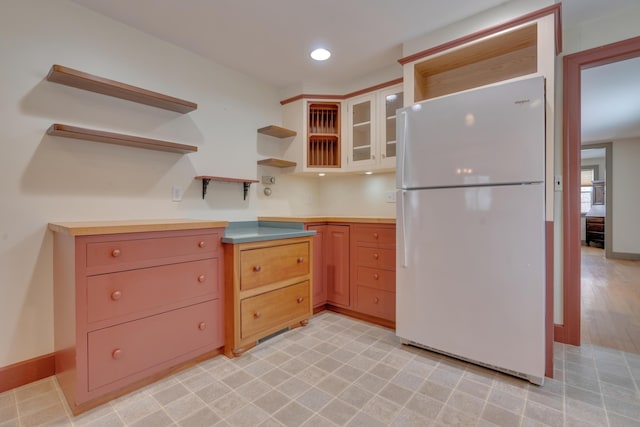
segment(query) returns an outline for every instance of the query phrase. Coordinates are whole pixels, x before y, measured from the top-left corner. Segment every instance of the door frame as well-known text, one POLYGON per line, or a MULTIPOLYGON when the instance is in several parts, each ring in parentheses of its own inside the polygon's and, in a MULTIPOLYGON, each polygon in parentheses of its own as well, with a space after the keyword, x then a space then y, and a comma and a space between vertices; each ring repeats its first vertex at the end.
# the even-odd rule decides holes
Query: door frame
POLYGON ((564 178, 563 191, 563 323, 554 327, 554 337, 556 341, 580 346, 581 311, 580 268, 581 268, 580 251, 581 237, 580 220, 581 110, 581 71, 590 68, 640 56, 640 36, 571 54, 563 57, 563 174, 564 178))

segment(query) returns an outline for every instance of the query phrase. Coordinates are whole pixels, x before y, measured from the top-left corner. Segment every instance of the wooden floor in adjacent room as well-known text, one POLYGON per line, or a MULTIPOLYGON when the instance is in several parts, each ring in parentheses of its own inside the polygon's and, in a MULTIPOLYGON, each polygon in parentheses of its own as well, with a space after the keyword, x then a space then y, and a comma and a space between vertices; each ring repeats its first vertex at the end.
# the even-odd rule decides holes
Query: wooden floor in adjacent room
POLYGON ((604 249, 582 246, 581 288, 582 306, 581 339, 582 343, 589 343, 633 353, 640 354, 640 261, 606 259, 604 255, 604 249))

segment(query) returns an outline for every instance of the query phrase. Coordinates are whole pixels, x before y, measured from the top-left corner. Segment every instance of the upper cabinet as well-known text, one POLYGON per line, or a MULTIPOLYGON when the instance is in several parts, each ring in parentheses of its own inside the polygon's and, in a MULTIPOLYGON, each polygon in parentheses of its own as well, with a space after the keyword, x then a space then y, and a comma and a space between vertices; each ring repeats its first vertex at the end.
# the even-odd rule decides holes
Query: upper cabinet
POLYGON ((345 96, 309 98, 302 96, 283 101, 283 125, 296 132, 296 136, 287 141, 283 156, 288 161, 297 163, 294 173, 308 173, 355 172, 369 170, 378 171, 395 169, 395 111, 403 106, 403 87, 399 80, 345 96))
POLYGON ((403 92, 402 85, 396 85, 366 94, 346 101, 346 107, 348 116, 349 132, 347 138, 349 149, 347 170, 395 170, 396 110, 403 107, 403 92))

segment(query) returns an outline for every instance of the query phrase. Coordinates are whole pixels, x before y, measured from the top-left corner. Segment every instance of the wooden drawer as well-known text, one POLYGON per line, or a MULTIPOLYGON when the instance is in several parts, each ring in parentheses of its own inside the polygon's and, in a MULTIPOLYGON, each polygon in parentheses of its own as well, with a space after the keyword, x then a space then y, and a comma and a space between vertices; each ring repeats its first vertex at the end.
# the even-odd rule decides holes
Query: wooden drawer
POLYGON ((396 278, 395 271, 385 270, 367 267, 357 266, 356 277, 357 283, 369 287, 388 291, 395 292, 396 288, 396 278))
POLYGON ((91 323, 108 319, 132 320, 127 317, 155 314, 171 308, 217 298, 220 294, 220 265, 218 258, 204 260, 93 276, 87 279, 87 322, 91 323))
POLYGON ((395 245, 396 241, 396 234, 395 227, 385 227, 361 225, 355 225, 351 227, 351 240, 357 244, 363 243, 368 244, 378 244, 384 246, 395 245))
POLYGON ((592 231, 603 232, 605 227, 604 223, 594 223, 588 222, 586 225, 587 232, 588 231, 592 231))
POLYGON ((156 238, 91 242, 86 244, 86 263, 89 273, 116 271, 154 265, 160 265, 165 263, 210 258, 216 255, 220 249, 220 234, 203 234, 197 235, 156 238))
POLYGON ((396 299, 396 293, 385 291, 362 286, 357 286, 356 309, 361 312, 393 321, 395 321, 396 299))
POLYGON ((280 324, 287 325, 292 321, 306 315, 311 315, 310 294, 310 285, 308 280, 304 282, 245 299, 240 302, 240 334, 242 339, 258 334, 280 324))
POLYGON ((240 254, 240 289, 245 290, 254 288, 268 284, 309 274, 310 270, 309 249, 309 242, 304 242, 254 249, 242 250, 240 254))
POLYGON ((185 354, 206 347, 217 347, 223 345, 223 333, 220 300, 214 300, 92 332, 88 333, 88 390, 93 390, 147 369, 185 354))
POLYGON ((357 247, 355 251, 356 255, 355 262, 356 266, 363 266, 393 270, 395 271, 396 259, 396 254, 394 249, 387 249, 367 247, 357 247))
POLYGON ((605 218, 603 217, 586 217, 586 222, 589 223, 604 223, 605 218))

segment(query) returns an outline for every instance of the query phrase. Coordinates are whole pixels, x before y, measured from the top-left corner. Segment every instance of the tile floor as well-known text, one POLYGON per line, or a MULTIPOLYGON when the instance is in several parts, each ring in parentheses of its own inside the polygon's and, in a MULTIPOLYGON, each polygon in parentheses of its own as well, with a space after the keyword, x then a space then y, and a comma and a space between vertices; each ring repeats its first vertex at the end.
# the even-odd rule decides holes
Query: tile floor
POLYGON ((233 360, 220 356, 76 417, 72 417, 54 378, 49 378, 0 394, 0 427, 45 425, 106 426, 308 426, 441 426, 450 425, 473 426, 640 426, 640 356, 587 345, 578 348, 557 344, 555 348, 556 379, 546 381, 542 388, 518 379, 422 350, 401 345, 392 331, 329 312, 323 312, 313 318, 308 326, 281 334, 233 360))

